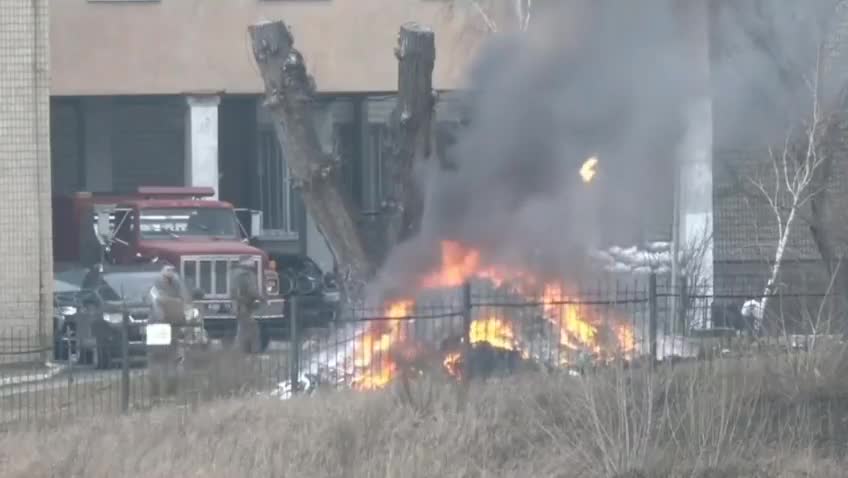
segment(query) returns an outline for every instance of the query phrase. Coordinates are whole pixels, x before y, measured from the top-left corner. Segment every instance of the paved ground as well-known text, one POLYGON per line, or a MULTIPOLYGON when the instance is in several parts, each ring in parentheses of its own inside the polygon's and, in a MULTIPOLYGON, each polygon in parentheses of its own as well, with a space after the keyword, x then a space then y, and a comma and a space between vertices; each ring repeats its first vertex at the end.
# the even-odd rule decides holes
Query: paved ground
MULTIPOLYGON (((29 370, 21 369, 6 371, 0 370, 0 399, 20 394, 38 393, 62 388, 77 385, 114 381, 121 381, 121 369, 101 370, 96 370, 87 365, 69 365, 65 363, 56 363, 46 367, 33 368, 29 370)), ((277 342, 272 342, 267 352, 257 357, 263 362, 280 362, 288 352, 289 348, 287 343, 277 342)), ((142 377, 147 373, 144 358, 133 364, 130 379, 142 377)), ((212 346, 213 351, 222 349, 218 343, 212 346)))

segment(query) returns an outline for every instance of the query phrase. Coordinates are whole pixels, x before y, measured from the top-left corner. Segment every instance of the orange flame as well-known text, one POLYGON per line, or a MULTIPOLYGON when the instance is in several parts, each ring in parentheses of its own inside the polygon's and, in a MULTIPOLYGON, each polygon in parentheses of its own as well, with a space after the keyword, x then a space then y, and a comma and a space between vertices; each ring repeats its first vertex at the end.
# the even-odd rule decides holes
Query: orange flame
MULTIPOLYGON (((496 288, 506 284, 515 292, 528 298, 534 297, 532 290, 542 289, 541 302, 544 317, 559 333, 559 345, 568 350, 588 352, 595 357, 601 357, 606 353, 619 353, 629 358, 634 348, 634 334, 631 325, 614 314, 600 314, 565 292, 565 287, 559 282, 544 283, 534 276, 522 270, 483 265, 480 252, 454 241, 442 241, 441 265, 421 280, 418 287, 425 289, 459 287, 472 278, 489 280, 496 288)), ((395 320, 372 323, 358 340, 354 361, 355 373, 354 388, 366 390, 381 388, 389 384, 398 371, 398 365, 391 359, 390 350, 407 339, 405 332, 400 328, 401 319, 409 316, 414 304, 413 300, 402 300, 388 305, 386 316, 395 320)), ((469 338, 472 344, 487 342, 495 347, 510 350, 520 350, 520 343, 510 321, 496 316, 489 316, 471 321, 469 338)), ((458 377, 461 358, 460 352, 453 351, 445 355, 442 364, 447 372, 458 377)), ((561 365, 569 364, 571 357, 561 359, 561 365)), ((525 359, 529 355, 522 350, 525 359)))
MULTIPOLYGON (((628 358, 634 349, 635 343, 633 331, 629 324, 617 317, 610 310, 607 317, 602 317, 598 314, 588 311, 586 305, 564 293, 562 286, 558 284, 547 284, 543 296, 543 303, 546 319, 559 327, 560 345, 572 351, 586 351, 598 356, 605 352, 618 353, 628 358), (602 327, 608 327, 614 336, 614 343, 601 343, 600 332, 602 327)), ((567 362, 570 357, 565 357, 562 361, 567 362)))
POLYGON ((401 327, 401 319, 409 316, 414 304, 410 301, 398 301, 387 308, 386 316, 392 320, 374 322, 370 324, 355 346, 353 363, 356 374, 353 381, 353 387, 362 390, 367 390, 385 387, 392 379, 397 367, 389 354, 394 344, 401 343, 406 339, 406 333, 401 327))
POLYGON ((470 250, 465 250, 459 243, 452 241, 444 241, 442 244, 442 250, 441 267, 435 272, 424 278, 420 286, 426 289, 454 287, 461 286, 464 282, 478 271, 480 264, 480 255, 478 251, 470 250))
POLYGON ((510 350, 515 350, 517 346, 515 335, 511 324, 503 319, 495 317, 490 317, 483 320, 476 320, 471 323, 469 336, 471 344, 486 342, 495 347, 510 350))
POLYGON ((461 362, 461 353, 457 352, 451 352, 446 355, 444 360, 443 365, 446 371, 452 376, 459 377, 461 372, 460 370, 461 362))

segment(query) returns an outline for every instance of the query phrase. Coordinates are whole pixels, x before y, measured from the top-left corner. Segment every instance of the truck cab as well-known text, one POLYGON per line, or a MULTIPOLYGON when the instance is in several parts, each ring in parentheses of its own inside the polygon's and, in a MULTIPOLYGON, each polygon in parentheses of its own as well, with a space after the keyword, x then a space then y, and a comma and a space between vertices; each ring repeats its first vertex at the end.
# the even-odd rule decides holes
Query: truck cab
POLYGON ((225 338, 236 334, 235 315, 230 298, 230 273, 233 265, 247 256, 255 263, 258 285, 266 297, 266 302, 254 316, 261 324, 265 344, 273 337, 280 336, 287 329, 283 323, 285 299, 279 296, 279 278, 275 264, 264 251, 250 245, 250 240, 261 228, 261 212, 235 209, 230 203, 213 199, 214 190, 210 188, 182 187, 141 187, 129 194, 77 193, 69 197, 54 199, 54 228, 57 237, 55 255, 57 261, 75 261, 88 265, 108 263, 118 265, 165 263, 176 266, 187 287, 203 298, 195 301, 204 319, 204 326, 210 338, 225 338))

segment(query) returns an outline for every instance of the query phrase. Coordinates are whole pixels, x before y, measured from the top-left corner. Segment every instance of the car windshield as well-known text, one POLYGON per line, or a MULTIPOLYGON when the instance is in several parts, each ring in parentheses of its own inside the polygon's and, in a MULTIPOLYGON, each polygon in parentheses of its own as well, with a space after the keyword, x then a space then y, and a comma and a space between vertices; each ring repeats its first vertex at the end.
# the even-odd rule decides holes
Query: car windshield
POLYGON ((140 211, 140 227, 141 237, 147 239, 178 239, 183 236, 200 237, 204 236, 233 239, 238 238, 238 231, 235 213, 231 209, 219 208, 161 208, 153 209, 145 208, 140 211))
POLYGON ((141 301, 148 294, 156 279, 159 273, 157 272, 128 272, 126 273, 115 273, 105 274, 103 277, 104 286, 101 287, 99 292, 103 299, 110 301, 118 301, 124 299, 131 301, 141 301))

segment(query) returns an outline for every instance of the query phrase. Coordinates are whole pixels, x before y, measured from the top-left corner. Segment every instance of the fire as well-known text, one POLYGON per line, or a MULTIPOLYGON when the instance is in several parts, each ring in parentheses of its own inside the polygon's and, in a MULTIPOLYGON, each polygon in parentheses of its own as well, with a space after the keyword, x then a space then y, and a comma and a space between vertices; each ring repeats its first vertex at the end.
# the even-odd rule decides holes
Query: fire
MULTIPOLYGON (((512 325, 509 321, 498 317, 491 316, 486 318, 472 321, 469 332, 470 343, 473 344, 487 343, 494 347, 506 350, 518 350, 518 343, 512 325)), ((445 357, 443 361, 443 366, 449 374, 457 377, 461 376, 461 364, 462 354, 459 352, 450 352, 445 357)))
POLYGON ((461 364, 461 353, 457 352, 451 352, 446 355, 444 360, 443 365, 446 371, 451 375, 455 377, 459 377, 461 372, 460 370, 461 364))
POLYGON ((578 299, 572 298, 565 294, 561 285, 557 284, 548 284, 545 288, 543 296, 543 304, 547 320, 559 326, 560 345, 570 350, 577 351, 586 351, 596 355, 611 351, 618 353, 628 359, 631 355, 635 346, 635 338, 631 325, 617 317, 608 317, 604 320, 589 311, 578 299), (611 343, 601 343, 600 330, 601 326, 608 326, 614 337, 611 343))
POLYGON ((597 174, 596 168, 599 161, 596 156, 592 156, 585 161, 580 168, 579 173, 584 183, 590 183, 597 174))
POLYGON ((480 268, 480 255, 479 251, 473 250, 467 250, 458 243, 453 241, 445 241, 442 243, 441 268, 423 279, 421 286, 426 289, 454 287, 461 286, 465 281, 476 273, 480 268))
POLYGON ((403 318, 409 316, 414 305, 412 301, 404 300, 388 305, 386 315, 390 320, 372 322, 360 338, 354 350, 353 364, 357 373, 353 381, 353 387, 357 389, 366 390, 381 388, 387 385, 394 377, 397 367, 390 355, 391 349, 395 344, 402 343, 406 338, 405 331, 401 328, 403 318))
POLYGON ((495 317, 491 317, 483 320, 476 320, 471 323, 469 337, 472 344, 486 342, 495 347, 510 350, 515 350, 517 346, 515 335, 511 324, 503 319, 495 317))
MULTIPOLYGON (((634 349, 634 333, 630 324, 611 311, 603 314, 580 301, 575 294, 569 294, 564 284, 558 281, 546 282, 525 271, 505 267, 484 265, 480 252, 454 241, 443 241, 439 267, 423 278, 418 287, 424 289, 458 287, 473 278, 487 280, 497 287, 508 286, 510 291, 526 298, 528 302, 540 304, 543 317, 555 331, 554 339, 563 350, 587 353, 596 358, 606 358, 605 355, 620 354, 629 359, 634 349), (535 292, 541 289, 541 298, 535 292)), ((406 299, 389 304, 385 312, 389 320, 373 322, 357 340, 354 361, 354 388, 365 390, 383 388, 398 374, 398 365, 392 358, 392 351, 398 352, 411 345, 403 343, 408 340, 403 321, 410 317, 415 304, 413 300, 406 299)), ((500 349, 520 351, 524 359, 530 356, 522 348, 521 339, 509 318, 488 314, 473 319, 470 325, 469 336, 471 345, 485 343, 500 349)), ((462 355, 455 349, 443 354, 441 365, 450 374, 459 377, 462 355)), ((560 365, 569 365, 574 357, 561 357, 560 365)))
POLYGON ((533 282, 533 278, 523 271, 494 266, 483 267, 480 251, 466 247, 455 241, 446 240, 441 242, 441 262, 438 268, 423 279, 420 284, 421 289, 449 288, 462 286, 468 280, 472 278, 485 279, 499 287, 505 283, 518 284, 528 284, 533 282))

